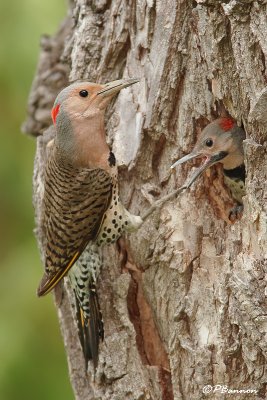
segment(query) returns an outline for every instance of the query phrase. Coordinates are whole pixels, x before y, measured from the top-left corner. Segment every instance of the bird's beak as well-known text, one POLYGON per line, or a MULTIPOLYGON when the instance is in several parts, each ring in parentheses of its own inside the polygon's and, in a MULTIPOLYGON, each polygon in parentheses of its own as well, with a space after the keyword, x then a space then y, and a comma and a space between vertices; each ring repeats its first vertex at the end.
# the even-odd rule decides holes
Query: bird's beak
POLYGON ((96 94, 102 97, 107 97, 115 95, 117 93, 124 88, 125 88, 135 83, 139 82, 139 79, 134 78, 131 78, 127 79, 123 79, 110 82, 104 85, 104 87, 96 94))
POLYGON ((176 161, 170 168, 173 169, 178 165, 179 165, 192 159, 194 159, 202 155, 199 153, 198 153, 193 152, 189 154, 176 161))
MULTIPOLYGON (((214 155, 205 155, 205 159, 203 164, 198 168, 195 171, 189 178, 187 182, 186 183, 186 187, 189 188, 202 173, 206 170, 213 165, 214 165, 224 158, 228 155, 228 153, 224 151, 222 151, 214 155)), ((175 168, 178 165, 195 158, 203 156, 200 152, 198 153, 193 152, 189 154, 176 161, 171 167, 171 169, 175 168)))

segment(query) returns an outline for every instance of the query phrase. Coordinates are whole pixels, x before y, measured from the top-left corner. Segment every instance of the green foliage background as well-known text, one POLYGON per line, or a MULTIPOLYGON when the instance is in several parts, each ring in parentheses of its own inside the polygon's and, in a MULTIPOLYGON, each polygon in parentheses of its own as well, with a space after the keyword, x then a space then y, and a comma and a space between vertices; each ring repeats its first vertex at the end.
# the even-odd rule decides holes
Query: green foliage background
POLYGON ((35 149, 35 140, 20 133, 20 127, 26 115, 27 99, 38 59, 40 34, 45 33, 54 34, 65 15, 67 6, 64 0, 33 0, 14 1, 2 0, 0 4, 0 156, 0 250, 1 254, 0 271, 0 400, 32 400, 74 399, 68 378, 67 365, 63 343, 60 333, 56 314, 51 295, 39 300, 35 293, 42 271, 37 247, 33 232, 34 224, 34 215, 32 205, 32 172, 35 149))

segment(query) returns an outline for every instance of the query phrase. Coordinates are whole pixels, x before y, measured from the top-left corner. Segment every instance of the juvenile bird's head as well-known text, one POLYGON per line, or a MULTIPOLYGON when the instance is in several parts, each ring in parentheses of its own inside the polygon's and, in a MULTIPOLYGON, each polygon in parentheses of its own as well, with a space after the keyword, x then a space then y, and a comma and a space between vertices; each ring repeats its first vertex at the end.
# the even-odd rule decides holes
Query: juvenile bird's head
POLYGON ((233 169, 243 164, 244 160, 243 147, 242 143, 245 138, 245 132, 240 128, 236 124, 231 118, 220 118, 212 122, 205 127, 201 133, 194 148, 191 153, 183 157, 174 163, 171 167, 172 169, 177 165, 196 158, 204 158, 204 163, 196 170, 187 186, 190 186, 197 178, 200 175, 209 167, 219 162, 222 163, 225 169, 233 169))
POLYGON ((113 81, 104 85, 88 82, 80 82, 74 83, 64 89, 58 94, 51 112, 52 119, 56 129, 56 137, 55 141, 58 149, 71 159, 75 164, 83 166, 95 167, 106 154, 109 150, 106 142, 104 126, 104 116, 105 110, 110 101, 120 90, 129 86, 140 80, 132 78, 113 81))

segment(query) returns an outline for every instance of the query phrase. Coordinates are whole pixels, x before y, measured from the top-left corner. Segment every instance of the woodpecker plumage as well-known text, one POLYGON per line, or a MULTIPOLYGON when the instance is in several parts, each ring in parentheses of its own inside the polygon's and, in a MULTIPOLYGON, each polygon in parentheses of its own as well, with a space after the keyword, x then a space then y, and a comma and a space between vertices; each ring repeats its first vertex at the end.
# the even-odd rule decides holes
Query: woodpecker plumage
POLYGON ((201 133, 194 148, 191 153, 183 157, 174 163, 171 168, 190 160, 200 157, 205 159, 204 163, 196 170, 187 183, 185 187, 190 187, 195 180, 209 167, 219 162, 223 164, 224 181, 231 193, 233 198, 237 201, 237 205, 230 213, 229 217, 232 221, 242 212, 243 206, 242 198, 245 194, 245 171, 243 145, 243 141, 245 138, 245 133, 243 129, 237 126, 235 122, 230 118, 226 117, 222 117, 217 119, 206 126, 201 133))
POLYGON ((106 142, 104 123, 104 116, 105 110, 112 97, 122 89, 137 82, 136 78, 116 81, 103 85, 86 82, 75 83, 64 89, 58 96, 52 110, 52 117, 56 130, 55 142, 50 146, 50 152, 45 170, 42 224, 44 230, 45 244, 45 272, 37 292, 39 296, 45 295, 54 288, 63 277, 69 272, 70 283, 74 291, 78 306, 78 314, 81 342, 86 360, 93 359, 95 367, 98 359, 99 339, 103 339, 103 325, 96 292, 96 282, 101 266, 101 260, 98 250, 102 244, 115 242, 124 231, 136 229, 143 222, 140 217, 132 215, 124 208, 119 199, 116 161, 106 142))

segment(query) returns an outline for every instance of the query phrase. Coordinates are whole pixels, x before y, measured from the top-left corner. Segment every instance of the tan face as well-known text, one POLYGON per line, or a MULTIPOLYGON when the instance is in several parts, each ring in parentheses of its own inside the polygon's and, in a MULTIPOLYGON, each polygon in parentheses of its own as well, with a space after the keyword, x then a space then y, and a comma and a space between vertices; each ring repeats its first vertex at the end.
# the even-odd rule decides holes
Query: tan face
POLYGON ((229 118, 220 118, 207 125, 201 133, 194 148, 191 153, 176 161, 170 168, 173 168, 180 164, 196 158, 203 158, 203 162, 199 168, 193 174, 188 184, 188 187, 208 168, 216 163, 221 162, 226 169, 231 169, 241 164, 243 160, 242 140, 244 139, 244 131, 235 125, 234 121, 229 118))
POLYGON ((88 82, 81 82, 75 83, 66 88, 58 95, 52 113, 53 122, 56 123, 56 119, 59 112, 63 109, 71 120, 76 119, 93 117, 104 113, 105 109, 110 101, 120 90, 138 82, 138 79, 131 78, 129 79, 124 79, 110 82, 104 85, 88 82))
POLYGON ((137 82, 137 79, 124 79, 111 82, 104 85, 88 82, 79 82, 72 84, 61 91, 58 95, 51 113, 53 121, 56 127, 56 148, 76 166, 95 167, 105 167, 108 162, 108 156, 110 151, 106 141, 106 136, 104 126, 104 113, 107 105, 110 101, 120 90, 137 82))
POLYGON ((208 157, 219 153, 223 151, 229 153, 233 151, 234 142, 231 133, 222 131, 218 126, 218 129, 214 131, 214 127, 208 125, 202 132, 191 154, 195 154, 196 157, 200 156, 206 156, 208 157))
POLYGON ((104 85, 90 83, 81 84, 76 86, 70 91, 68 96, 63 105, 68 114, 71 119, 75 118, 88 118, 93 117, 100 113, 103 113, 114 94, 104 97, 98 94, 102 90, 104 89, 104 85))

